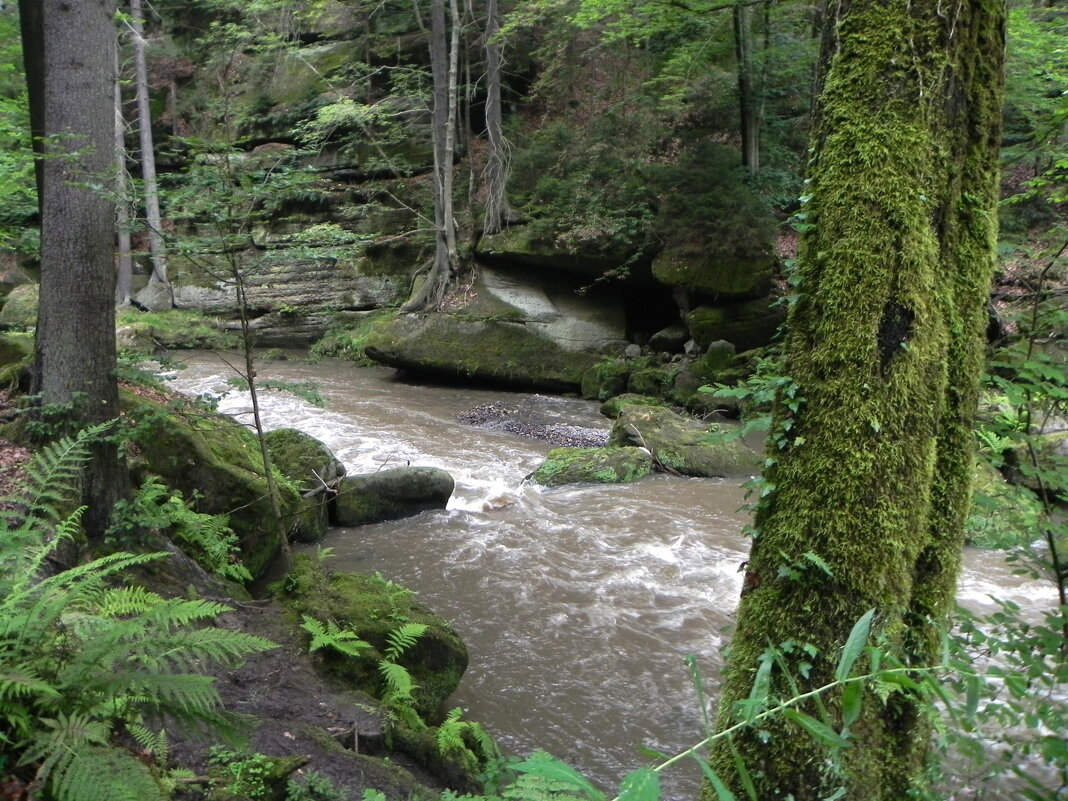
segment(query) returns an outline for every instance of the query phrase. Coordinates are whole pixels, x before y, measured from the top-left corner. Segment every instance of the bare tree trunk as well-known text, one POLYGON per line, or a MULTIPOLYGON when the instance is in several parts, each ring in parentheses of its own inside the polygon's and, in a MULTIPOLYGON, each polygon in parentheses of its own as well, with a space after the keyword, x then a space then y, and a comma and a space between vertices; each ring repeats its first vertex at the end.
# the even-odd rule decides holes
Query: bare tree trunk
POLYGON ((485 171, 487 199, 483 227, 484 234, 495 234, 512 221, 514 214, 508 201, 506 190, 510 161, 509 144, 503 134, 503 120, 501 96, 501 75, 503 64, 500 44, 497 38, 500 22, 497 0, 487 0, 485 39, 487 94, 485 110, 486 128, 489 150, 485 171))
POLYGON ((740 2, 733 8, 733 16, 737 71, 737 81, 739 96, 740 126, 742 142, 742 161, 751 177, 759 172, 760 135, 760 117, 759 104, 754 87, 753 40, 753 4, 740 2))
POLYGON ((35 156, 35 175, 39 213, 42 212, 43 194, 43 178, 44 160, 40 158, 43 154, 44 120, 44 75, 43 7, 40 0, 19 0, 18 6, 24 68, 27 84, 32 146, 35 156))
MULTIPOLYGON (((116 356, 114 302, 116 279, 114 261, 115 210, 108 193, 96 187, 112 188, 115 172, 115 3, 111 0, 43 0, 41 11, 44 76, 32 76, 28 83, 31 92, 43 87, 44 158, 42 204, 42 258, 33 391, 40 396, 42 420, 56 424, 52 433, 59 434, 81 426, 115 419, 120 411, 114 370, 116 356)), ((82 500, 88 507, 82 523, 91 537, 103 537, 115 502, 128 488, 128 473, 115 443, 97 442, 91 468, 85 472, 82 500)))
POLYGON ((446 43, 447 33, 444 0, 432 0, 430 10, 431 23, 430 52, 433 88, 432 130, 434 158, 434 195, 436 238, 435 255, 429 271, 423 283, 402 307, 401 311, 414 311, 437 306, 443 298, 455 268, 457 257, 452 195, 453 154, 455 138, 455 91, 459 44, 459 34, 455 0, 450 0, 454 25, 451 52, 446 43))
MULTIPOLYGON (((132 269, 131 220, 128 197, 129 187, 126 169, 125 123, 122 106, 121 80, 118 79, 119 70, 116 62, 115 103, 116 209, 117 269, 117 279, 115 301, 118 306, 130 306, 132 283, 132 269)), ((116 61, 118 52, 116 47, 116 61)))
POLYGON ((162 234, 162 227, 156 171, 148 86, 142 4, 141 0, 130 0, 131 22, 135 67, 135 80, 140 140, 142 176, 144 192, 145 215, 152 268, 151 281, 168 285, 166 258, 162 234))

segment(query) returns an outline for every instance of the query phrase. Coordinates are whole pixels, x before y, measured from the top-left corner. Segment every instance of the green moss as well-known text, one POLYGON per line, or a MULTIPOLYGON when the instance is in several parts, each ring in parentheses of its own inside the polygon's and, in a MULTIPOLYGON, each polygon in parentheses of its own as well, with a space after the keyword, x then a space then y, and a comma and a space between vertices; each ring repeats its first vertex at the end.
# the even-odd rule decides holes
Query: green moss
POLYGON ((619 417, 623 410, 630 406, 664 407, 665 403, 661 398, 631 393, 624 393, 611 398, 603 403, 600 408, 600 413, 611 419, 615 419, 619 417))
POLYGON ((772 339, 785 317, 785 309, 768 297, 756 300, 724 306, 701 306, 686 315, 686 322, 695 341, 704 348, 717 340, 725 340, 733 344, 739 352, 767 345, 772 339))
POLYGON ((573 483, 628 483, 648 475, 652 469, 652 459, 646 451, 636 447, 610 447, 606 448, 559 448, 551 450, 546 459, 529 477, 533 482, 547 486, 557 486, 573 483))
POLYGON ((209 349, 222 350, 237 346, 237 337, 233 332, 222 329, 217 319, 196 310, 174 309, 163 312, 143 312, 131 307, 119 309, 115 324, 131 328, 131 337, 138 340, 153 341, 162 347, 170 349, 209 349))
POLYGON ((965 536, 968 543, 983 548, 1010 548, 1028 545, 1041 535, 1040 522, 1042 511, 1041 504, 1031 491, 1021 486, 1009 484, 997 470, 984 461, 977 459, 973 474, 973 496, 965 527, 965 536))
POLYGON ((366 342, 366 353, 378 362, 400 369, 446 377, 459 377, 558 392, 577 392, 583 373, 601 357, 594 354, 568 351, 526 330, 524 326, 515 323, 467 319, 449 314, 437 313, 428 315, 403 315, 375 330, 366 342))
POLYGON ((12 328, 27 331, 33 330, 36 326, 38 301, 38 284, 30 283, 16 287, 5 297, 3 307, 0 311, 0 322, 12 328))
POLYGON ((361 366, 369 366, 375 363, 366 356, 365 349, 367 341, 378 326, 385 324, 395 316, 395 310, 379 310, 362 315, 355 323, 338 325, 332 328, 317 342, 310 348, 310 354, 315 358, 332 357, 352 361, 361 366))
POLYGON ((627 361, 620 359, 606 359, 599 362, 588 369, 582 375, 580 392, 583 398, 603 401, 625 392, 631 368, 627 361))
POLYGON ((629 376, 627 384, 627 392, 631 394, 665 398, 669 397, 674 386, 675 379, 679 371, 679 367, 661 368, 651 367, 632 371, 629 376))
POLYGON ((426 632, 398 661, 409 671, 419 688, 415 694, 415 709, 425 721, 439 721, 441 706, 458 685, 468 660, 466 647, 448 623, 419 603, 413 592, 382 577, 343 572, 325 572, 320 564, 305 555, 297 555, 289 576, 272 587, 295 620, 305 615, 321 620, 330 620, 352 629, 374 648, 360 658, 347 657, 336 653, 322 653, 322 666, 327 672, 351 682, 354 687, 380 698, 384 690, 378 667, 387 644, 387 636, 404 623, 420 623, 429 626, 426 632))
MULTIPOLYGON (((170 486, 181 491, 186 498, 196 499, 196 511, 228 516, 231 527, 240 539, 242 561, 254 577, 262 576, 279 551, 282 536, 272 510, 258 442, 249 430, 229 418, 180 400, 170 405, 121 390, 122 410, 131 427, 130 464, 136 483, 141 483, 147 475, 159 475, 170 486)), ((278 476, 283 518, 292 518, 299 508, 301 498, 295 488, 278 476)))

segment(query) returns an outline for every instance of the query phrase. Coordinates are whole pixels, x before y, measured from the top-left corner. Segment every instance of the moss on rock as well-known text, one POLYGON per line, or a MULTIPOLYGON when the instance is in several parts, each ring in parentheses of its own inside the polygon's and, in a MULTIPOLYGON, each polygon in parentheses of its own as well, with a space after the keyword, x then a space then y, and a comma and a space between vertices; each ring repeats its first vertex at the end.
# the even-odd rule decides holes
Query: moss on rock
POLYGON ((266 438, 272 464, 295 485, 303 498, 290 528, 292 539, 301 542, 313 542, 319 540, 325 533, 329 523, 328 499, 325 493, 310 494, 345 475, 345 467, 321 441, 294 428, 285 428, 266 433, 266 438))
POLYGON ((661 398, 633 393, 623 393, 607 400, 600 407, 600 414, 611 419, 617 419, 624 409, 630 406, 664 407, 665 403, 661 398))
POLYGON ((583 398, 604 401, 625 391, 631 367, 624 359, 611 359, 601 361, 584 371, 581 380, 580 393, 583 398))
POLYGON ((336 524, 343 526, 354 526, 407 517, 429 510, 445 508, 454 488, 454 480, 448 472, 438 468, 409 466, 344 478, 339 484, 334 513, 336 524))
POLYGON ((344 572, 325 572, 318 562, 305 555, 296 555, 291 573, 274 587, 287 610, 297 618, 305 614, 320 621, 329 620, 354 631, 373 647, 358 658, 323 651, 321 665, 326 671, 379 698, 385 693, 379 666, 383 659, 389 634, 405 623, 425 624, 428 630, 397 661, 408 670, 418 687, 414 694, 414 708, 426 722, 436 722, 447 698, 456 689, 468 663, 467 648, 448 622, 419 603, 413 592, 382 577, 344 572))
POLYGON ((533 482, 547 486, 557 486, 574 483, 596 483, 607 484, 632 482, 652 472, 653 460, 647 451, 638 447, 609 447, 605 448, 558 448, 551 450, 546 459, 529 477, 533 482))
POLYGON ((0 322, 11 328, 22 330, 32 330, 36 327, 38 300, 38 285, 34 283, 28 283, 14 288, 5 298, 3 307, 0 311, 0 322))
MULTIPOLYGON (((139 484, 148 475, 157 475, 188 498, 196 498, 197 512, 228 515, 230 526, 240 539, 241 558, 253 577, 262 576, 277 555, 281 544, 281 532, 272 510, 259 445, 251 431, 230 419, 185 401, 166 404, 122 389, 121 398, 123 412, 131 427, 130 464, 135 481, 139 484)), ((300 507, 300 496, 295 487, 279 476, 278 486, 283 519, 291 519, 300 507)))
POLYGON ((725 340, 733 344, 738 351, 765 346, 771 341, 785 317, 785 309, 769 297, 737 304, 722 306, 700 306, 687 315, 686 320, 694 340, 704 349, 717 340, 725 340))
POLYGON ((771 279, 777 265, 774 256, 769 254, 747 258, 734 255, 711 253, 705 242, 683 240, 669 245, 654 259, 652 266, 653 275, 662 282, 673 287, 680 287, 721 300, 760 298, 768 292, 771 286, 771 279))
POLYGON ((578 392, 583 373, 602 357, 596 354, 568 351, 528 331, 523 324, 505 321, 473 319, 442 313, 423 315, 402 315, 376 329, 366 341, 366 354, 377 362, 399 369, 446 378, 463 378, 486 382, 554 392, 578 392))

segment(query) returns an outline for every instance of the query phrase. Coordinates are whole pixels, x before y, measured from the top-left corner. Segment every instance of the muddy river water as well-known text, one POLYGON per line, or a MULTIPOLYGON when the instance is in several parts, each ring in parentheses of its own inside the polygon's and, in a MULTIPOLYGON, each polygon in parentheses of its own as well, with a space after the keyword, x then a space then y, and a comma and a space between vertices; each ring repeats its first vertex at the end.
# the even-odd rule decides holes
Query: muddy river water
MULTIPOLYGON (((542 489, 523 481, 552 447, 541 442, 459 424, 456 415, 478 404, 518 400, 563 423, 608 427, 592 401, 406 383, 389 370, 326 360, 313 365, 293 360, 261 363, 260 379, 315 382, 327 405, 319 409, 285 393, 264 393, 267 427, 293 426, 326 442, 353 474, 409 464, 442 467, 456 478, 456 490, 447 509, 400 521, 330 532, 322 545, 333 547, 335 568, 378 573, 416 591, 425 604, 452 622, 470 649, 471 666, 452 702, 488 728, 508 750, 524 755, 539 747, 570 762, 605 788, 614 788, 623 774, 647 762, 642 746, 671 754, 701 739, 701 716, 685 659, 694 654, 712 697, 741 582, 739 567, 746 557, 747 541, 741 536, 743 493, 738 481, 654 476, 630 485, 542 489)), ((1052 587, 1014 575, 996 552, 968 551, 960 589, 961 601, 978 609, 993 592, 1027 606, 1055 602, 1052 587)), ((212 353, 183 354, 188 367, 173 380, 177 389, 188 394, 223 391, 232 372, 212 353)), ((685 770, 665 782, 665 798, 692 798, 699 778, 685 770)), ((249 421, 247 396, 231 391, 219 409, 249 421)))

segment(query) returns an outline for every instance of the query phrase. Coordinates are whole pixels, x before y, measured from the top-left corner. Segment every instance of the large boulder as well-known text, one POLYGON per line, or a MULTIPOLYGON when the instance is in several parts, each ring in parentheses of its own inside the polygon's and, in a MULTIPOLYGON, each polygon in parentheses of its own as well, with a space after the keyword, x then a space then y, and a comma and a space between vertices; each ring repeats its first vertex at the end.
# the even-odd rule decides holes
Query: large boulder
POLYGON ((771 289, 771 279, 777 267, 774 255, 732 254, 711 251, 702 239, 685 237, 669 243, 653 260, 652 273, 659 281, 670 286, 686 289, 698 295, 711 297, 721 301, 756 299, 765 295, 771 289))
POLYGON ((299 493, 286 482, 277 482, 283 520, 281 524, 274 517, 259 443, 248 429, 225 416, 213 413, 191 401, 171 403, 122 389, 120 402, 131 432, 130 465, 136 484, 151 475, 157 475, 188 498, 197 497, 197 511, 228 516, 230 525, 239 540, 242 561, 255 579, 262 576, 279 553, 285 522, 294 518, 302 502, 299 493))
POLYGON ((284 428, 269 432, 265 435, 272 463, 280 472, 295 484, 302 497, 302 503, 291 529, 291 538, 300 542, 313 542, 319 540, 325 533, 329 523, 329 501, 332 494, 332 486, 345 475, 346 469, 327 446, 317 439, 294 428, 284 428))
POLYGON ((438 468, 411 466, 380 471, 375 473, 345 477, 339 484, 335 505, 335 524, 342 526, 355 526, 412 516, 424 511, 445 508, 454 488, 454 480, 449 473, 438 468))
POLYGON ((686 322, 695 341, 703 348, 708 348, 713 342, 724 340, 734 345, 739 352, 764 346, 771 342, 779 326, 785 320, 785 308, 773 298, 766 297, 737 304, 712 306, 708 305, 700 306, 686 315, 686 322))
POLYGON ((472 319, 466 315, 433 313, 420 315, 402 315, 377 327, 367 340, 365 350, 368 357, 382 364, 415 373, 453 379, 461 377, 491 384, 501 384, 543 391, 562 392, 578 392, 584 371, 602 358, 601 354, 568 350, 546 339, 518 320, 472 319))
POLYGON ((529 477, 533 482, 547 486, 557 486, 574 483, 593 483, 608 484, 632 482, 652 472, 653 460, 648 451, 637 447, 573 448, 564 447, 551 450, 546 459, 529 477))
POLYGON ((730 437, 725 430, 678 414, 669 409, 634 405, 622 407, 610 434, 610 446, 639 446, 649 450, 657 466, 665 470, 691 476, 719 477, 751 475, 759 470, 759 457, 739 439, 730 437))
POLYGON ((11 290, 4 300, 3 307, 0 311, 0 324, 6 327, 21 330, 32 330, 36 326, 38 303, 38 285, 34 283, 27 283, 17 286, 11 290))
POLYGON ((456 689, 468 663, 467 648, 449 623, 420 604, 412 592, 382 577, 344 572, 324 572, 319 563, 305 555, 296 555, 292 571, 276 587, 286 608, 298 617, 306 615, 320 621, 330 621, 345 629, 352 630, 372 647, 356 658, 324 649, 318 653, 327 672, 380 699, 386 690, 380 669, 390 634, 406 623, 424 624, 428 629, 395 661, 407 669, 417 687, 414 694, 414 708, 426 722, 434 723, 441 719, 441 709, 449 695, 456 689))

